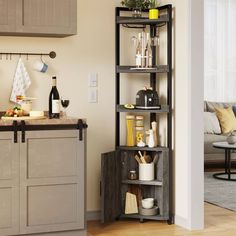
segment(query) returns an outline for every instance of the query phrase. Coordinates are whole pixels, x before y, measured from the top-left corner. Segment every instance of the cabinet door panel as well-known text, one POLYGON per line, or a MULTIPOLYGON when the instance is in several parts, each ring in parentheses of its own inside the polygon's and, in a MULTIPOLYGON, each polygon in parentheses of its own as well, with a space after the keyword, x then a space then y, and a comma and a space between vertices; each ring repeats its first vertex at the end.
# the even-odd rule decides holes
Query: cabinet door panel
POLYGON ((28 225, 31 226, 67 223, 75 223, 77 219, 77 214, 75 206, 76 206, 78 197, 77 194, 76 184, 68 184, 64 185, 59 185, 37 186, 32 186, 34 187, 29 186, 27 191, 28 199, 28 213, 27 211, 28 219, 28 225), (47 212, 47 214, 44 213, 47 212))
POLYGON ((120 159, 118 155, 118 152, 109 152, 111 153, 106 153, 102 154, 101 161, 101 215, 101 219, 102 223, 105 223, 113 221, 121 214, 121 202, 120 181, 121 181, 120 172, 121 167, 120 164, 120 159))
POLYGON ((28 167, 27 165, 28 173, 28 178, 35 178, 65 176, 76 176, 77 148, 77 138, 63 138, 57 138, 59 139, 51 138, 46 138, 42 139, 38 138, 28 140, 28 167), (60 148, 57 147, 64 147, 60 148))
POLYGON ((0 132, 0 152, 1 150, 0 159, 0 235, 4 235, 19 234, 19 143, 13 143, 13 132, 0 132))
POLYGON ((76 18, 77 10, 77 0, 23 0, 18 2, 17 9, 17 15, 18 19, 17 30, 19 32, 31 33, 40 34, 40 33, 45 34, 56 34, 60 35, 67 34, 76 34, 77 28, 77 16, 76 18))
POLYGON ((68 131, 26 131, 26 142, 21 144, 20 149, 20 156, 21 160, 20 167, 21 174, 20 179, 20 229, 21 233, 39 233, 66 230, 84 229, 85 200, 84 195, 85 190, 84 181, 84 141, 79 141, 78 131, 72 130, 68 131), (63 165, 66 165, 66 172, 63 171, 63 165), (67 158, 71 164, 65 164, 67 158), (37 174, 32 174, 34 170, 37 174), (49 173, 52 169, 52 174, 49 173), (42 160, 39 159, 41 155, 42 160))
POLYGON ((15 30, 16 13, 15 0, 0 0, 0 31, 1 33, 8 32, 14 32, 15 30))

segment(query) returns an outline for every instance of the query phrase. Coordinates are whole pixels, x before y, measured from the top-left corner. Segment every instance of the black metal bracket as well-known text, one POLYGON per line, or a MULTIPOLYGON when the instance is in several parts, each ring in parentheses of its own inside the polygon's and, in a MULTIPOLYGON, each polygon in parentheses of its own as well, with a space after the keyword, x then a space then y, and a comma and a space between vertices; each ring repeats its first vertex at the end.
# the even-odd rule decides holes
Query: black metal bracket
POLYGON ((25 122, 23 119, 21 122, 21 133, 22 131, 21 142, 24 143, 25 143, 25 133, 26 127, 25 126, 25 122))
POLYGON ((87 127, 89 126, 85 123, 84 123, 82 119, 79 119, 77 125, 77 129, 79 129, 79 140, 82 141, 83 139, 83 129, 89 128, 87 127))
POLYGON ((17 125, 18 125, 16 120, 13 121, 13 125, 14 139, 14 143, 17 143, 18 141, 18 134, 17 125))

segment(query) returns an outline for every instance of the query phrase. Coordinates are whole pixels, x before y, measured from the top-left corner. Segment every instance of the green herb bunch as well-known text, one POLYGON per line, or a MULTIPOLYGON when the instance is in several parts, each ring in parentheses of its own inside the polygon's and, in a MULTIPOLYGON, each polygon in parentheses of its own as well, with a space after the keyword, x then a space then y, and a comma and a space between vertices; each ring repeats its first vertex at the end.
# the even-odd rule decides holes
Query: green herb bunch
POLYGON ((158 7, 159 6, 159 2, 158 4, 157 0, 149 0, 149 7, 150 9, 154 9, 158 7))
POLYGON ((131 9, 139 9, 141 10, 148 9, 150 4, 150 0, 122 0, 121 3, 122 5, 131 9))

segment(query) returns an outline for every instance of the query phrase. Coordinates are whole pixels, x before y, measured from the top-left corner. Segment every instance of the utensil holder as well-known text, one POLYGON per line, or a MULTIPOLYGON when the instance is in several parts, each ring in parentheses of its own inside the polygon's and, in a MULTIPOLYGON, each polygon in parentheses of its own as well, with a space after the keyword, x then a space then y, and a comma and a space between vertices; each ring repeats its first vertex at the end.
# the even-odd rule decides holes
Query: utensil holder
POLYGON ((154 180, 154 164, 153 162, 151 163, 144 164, 139 164, 139 180, 146 181, 150 181, 154 180))

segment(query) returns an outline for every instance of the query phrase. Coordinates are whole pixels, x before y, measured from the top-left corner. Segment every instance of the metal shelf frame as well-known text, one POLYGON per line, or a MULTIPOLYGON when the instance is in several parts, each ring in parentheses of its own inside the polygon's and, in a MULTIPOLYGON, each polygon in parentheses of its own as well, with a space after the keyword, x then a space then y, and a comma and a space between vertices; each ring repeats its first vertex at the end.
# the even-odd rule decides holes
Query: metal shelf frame
MULTIPOLYGON (((167 133, 168 135, 167 140, 167 144, 169 163, 169 217, 154 217, 152 218, 163 220, 167 220, 169 224, 174 223, 173 208, 173 169, 172 146, 172 80, 172 5, 168 4, 158 8, 161 13, 166 12, 167 14, 157 20, 150 20, 146 18, 134 19, 129 18, 131 17, 122 17, 120 13, 130 11, 128 8, 118 7, 116 8, 115 23, 115 45, 116 81, 116 91, 115 95, 116 107, 115 141, 116 150, 122 150, 126 147, 120 147, 120 112, 127 112, 121 108, 120 101, 120 85, 121 73, 150 73, 150 87, 156 90, 157 78, 157 73, 167 73, 167 105, 168 109, 167 116, 167 133), (150 36, 152 37, 156 36, 157 31, 157 27, 162 27, 164 23, 167 30, 167 65, 165 66, 158 65, 154 68, 150 70, 131 70, 132 66, 121 66, 120 55, 121 40, 120 39, 121 32, 120 31, 122 24, 139 25, 150 25, 150 36)), ((157 112, 149 111, 150 115, 150 122, 156 121, 157 115, 162 112, 157 112)), ((153 65, 157 65, 156 56, 156 47, 152 47, 153 56, 153 65)), ((140 218, 140 215, 135 215, 134 219, 135 218, 140 218)), ((130 113, 130 110, 126 111, 130 113)))

